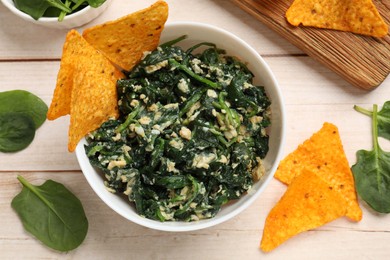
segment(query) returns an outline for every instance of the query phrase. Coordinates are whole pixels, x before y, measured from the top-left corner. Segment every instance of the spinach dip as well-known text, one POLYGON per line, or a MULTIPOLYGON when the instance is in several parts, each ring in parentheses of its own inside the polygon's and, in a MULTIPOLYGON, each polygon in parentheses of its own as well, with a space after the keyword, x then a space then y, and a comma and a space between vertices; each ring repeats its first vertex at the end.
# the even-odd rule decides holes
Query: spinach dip
POLYGON ((120 118, 109 120, 87 137, 86 153, 92 165, 101 170, 105 177, 105 185, 110 192, 124 195, 133 203, 140 216, 160 221, 193 221, 214 217, 225 203, 237 199, 249 190, 253 184, 261 178, 264 172, 262 160, 267 155, 269 138, 265 128, 270 125, 270 102, 263 87, 252 85, 253 75, 244 64, 234 57, 229 56, 212 43, 200 43, 185 51, 174 44, 186 37, 182 37, 176 40, 160 45, 155 51, 146 53, 140 63, 122 79, 117 82, 120 118))

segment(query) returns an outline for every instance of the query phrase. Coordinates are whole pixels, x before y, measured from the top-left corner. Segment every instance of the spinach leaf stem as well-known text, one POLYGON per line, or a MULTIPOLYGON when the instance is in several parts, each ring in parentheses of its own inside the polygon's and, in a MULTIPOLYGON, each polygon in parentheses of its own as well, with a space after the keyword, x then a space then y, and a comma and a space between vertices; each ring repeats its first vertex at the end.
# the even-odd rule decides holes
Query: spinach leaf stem
POLYGON ((168 47, 173 45, 187 38, 187 35, 183 35, 175 39, 164 43, 160 45, 161 48, 168 47))
POLYGON ((72 11, 76 10, 80 5, 86 1, 87 0, 80 0, 77 2, 76 3, 72 8, 72 11))
MULTIPOLYGON (((58 18, 58 21, 61 21, 59 22, 63 21, 64 18, 68 12, 63 10, 62 10, 58 18)), ((70 7, 71 2, 70 0, 66 0, 65 2, 65 6, 68 7, 70 7)))
POLYGON ((70 6, 67 6, 63 3, 55 1, 50 1, 50 5, 59 9, 67 13, 71 13, 73 11, 68 7, 70 6))
POLYGON ((180 110, 179 115, 181 117, 190 110, 190 109, 196 102, 200 100, 204 92, 205 91, 197 91, 199 92, 195 92, 192 96, 186 103, 183 108, 183 109, 180 110))
POLYGON ((87 156, 94 156, 96 153, 101 151, 104 147, 103 145, 97 145, 93 147, 87 154, 87 156))
POLYGON ((120 133, 126 129, 137 115, 138 114, 140 110, 140 106, 138 105, 135 109, 135 110, 130 113, 127 117, 125 121, 125 122, 118 126, 115 130, 116 133, 120 133))
POLYGON ((233 109, 230 108, 226 103, 224 99, 228 94, 227 92, 220 92, 219 97, 218 95, 219 104, 220 108, 226 111, 226 113, 228 117, 228 125, 229 125, 237 129, 238 129, 241 123, 240 120, 238 113, 233 109))
POLYGON ((355 105, 354 104, 354 109, 359 112, 368 116, 372 116, 373 114, 373 112, 363 108, 364 107, 362 107, 355 105))
MULTIPOLYGON (((377 169, 381 168, 380 167, 379 162, 380 155, 379 157, 380 149, 378 142, 378 135, 377 116, 377 104, 374 104, 373 106, 372 117, 372 125, 373 145, 373 151, 375 155, 375 164, 377 169)), ((382 181, 380 172, 378 171, 376 175, 376 178, 377 188, 380 194, 382 194, 383 190, 382 186, 381 185, 382 181)))
POLYGON ((173 60, 172 58, 168 60, 170 65, 181 70, 186 73, 194 79, 212 88, 216 89, 220 89, 222 88, 220 84, 216 83, 198 75, 191 70, 187 67, 181 64, 174 59, 173 60))
POLYGON ((373 143, 375 153, 378 154, 379 150, 378 136, 378 132, 377 115, 377 104, 374 104, 373 107, 372 115, 372 119, 373 143))
POLYGON ((235 125, 234 122, 233 115, 231 110, 227 105, 224 99, 227 95, 227 92, 220 92, 218 97, 219 103, 221 107, 224 111, 226 111, 227 116, 228 120, 227 121, 228 125, 234 126, 235 125))

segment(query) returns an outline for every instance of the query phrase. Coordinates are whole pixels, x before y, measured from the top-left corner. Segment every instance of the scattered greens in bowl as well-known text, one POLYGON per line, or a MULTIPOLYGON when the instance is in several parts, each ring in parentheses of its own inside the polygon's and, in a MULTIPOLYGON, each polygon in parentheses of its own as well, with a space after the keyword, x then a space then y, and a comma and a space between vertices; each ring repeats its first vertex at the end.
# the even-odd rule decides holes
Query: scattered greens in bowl
POLYGON ((88 5, 94 8, 97 8, 103 4, 106 0, 13 0, 15 7, 24 12, 32 17, 36 20, 42 17, 58 17, 58 21, 62 21, 66 15, 72 14, 88 6, 88 5))
POLYGON ((91 164, 104 172, 106 189, 114 193, 122 194, 134 203, 138 214, 147 218, 162 221, 192 221, 214 217, 225 203, 239 198, 249 190, 254 182, 258 181, 264 173, 262 162, 268 151, 268 137, 266 129, 270 124, 270 102, 263 87, 252 85, 253 75, 241 61, 228 55, 211 43, 199 43, 186 51, 174 45, 179 39, 163 44, 151 53, 145 53, 144 59, 124 79, 117 81, 120 117, 106 122, 98 129, 90 134, 87 139, 86 152, 91 164))

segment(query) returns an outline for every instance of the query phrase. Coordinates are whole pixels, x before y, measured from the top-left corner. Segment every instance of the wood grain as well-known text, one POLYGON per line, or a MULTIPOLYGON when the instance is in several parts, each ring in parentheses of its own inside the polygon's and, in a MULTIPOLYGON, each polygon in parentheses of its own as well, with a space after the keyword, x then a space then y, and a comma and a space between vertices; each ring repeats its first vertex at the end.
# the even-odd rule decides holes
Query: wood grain
POLYGON ((258 200, 247 210, 228 222, 203 230, 187 232, 163 232, 142 227, 125 219, 114 212, 98 198, 80 172, 64 172, 60 174, 56 172, 23 172, 19 173, 2 172, 0 182, 0 216, 2 220, 0 227, 0 259, 132 259, 149 260, 162 259, 217 259, 243 259, 247 260, 264 258, 268 260, 279 259, 360 259, 364 258, 377 259, 388 259, 388 242, 390 238, 390 225, 389 216, 385 216, 381 219, 371 216, 369 212, 364 212, 367 216, 363 223, 357 224, 349 221, 345 218, 341 218, 315 230, 303 233, 290 240, 272 252, 267 254, 263 253, 258 247, 261 237, 264 222, 270 209, 285 190, 285 186, 276 180, 272 180, 269 186, 258 200), (62 183, 82 201, 85 212, 89 221, 89 229, 86 239, 78 249, 69 252, 59 253, 46 247, 25 230, 10 204, 14 196, 21 191, 21 185, 16 178, 17 173, 21 175, 35 185, 41 185, 45 180, 50 179, 62 183))
MULTIPOLYGON (((24 151, 12 154, 0 154, 0 259, 138 259, 142 260, 169 259, 216 259, 241 259, 292 260, 313 259, 317 260, 340 259, 372 259, 387 260, 389 256, 390 226, 390 214, 375 214, 364 202, 360 201, 363 211, 363 220, 356 224, 343 217, 320 228, 300 234, 285 243, 271 253, 264 253, 258 248, 266 216, 287 188, 274 178, 257 200, 239 215, 224 223, 207 229, 189 232, 166 232, 149 229, 130 222, 113 211, 96 195, 81 172, 74 153, 67 153, 67 135, 69 118, 65 117, 54 121, 47 121, 38 130, 32 144, 24 151), (89 221, 89 232, 83 244, 75 250, 63 253, 48 249, 24 229, 20 220, 10 204, 14 196, 21 192, 21 185, 16 178, 19 174, 37 186, 49 179, 62 183, 81 200, 89 221)), ((320 63, 304 54, 292 44, 239 8, 232 1, 220 0, 168 0, 170 7, 170 22, 185 21, 202 22, 223 28, 240 37, 262 55, 277 79, 284 100, 286 116, 286 135, 284 153, 289 153, 321 126, 325 120, 338 126, 346 154, 350 164, 355 163, 357 149, 372 149, 370 118, 355 112, 352 108, 354 104, 369 108, 375 103, 380 105, 390 98, 390 77, 386 78, 380 87, 370 92, 352 86, 338 75, 320 63)), ((25 22, 8 11, 0 3, 0 91, 23 89, 32 92, 49 104, 53 93, 63 41, 67 31, 42 28, 25 22)), ((115 0, 104 14, 85 27, 111 20, 153 4, 156 0, 115 0)), ((381 147, 386 151, 390 151, 390 142, 381 142, 381 147)))
MULTIPOLYGON (((352 33, 306 27, 301 26, 297 27, 292 26, 285 20, 285 12, 291 4, 293 0, 233 0, 238 6, 281 35, 309 55, 334 71, 354 86, 367 90, 372 90, 381 84, 390 72, 390 38, 389 34, 382 38, 377 38, 358 35, 352 33)), ((374 3, 387 24, 390 24, 390 0, 373 0, 374 3)))

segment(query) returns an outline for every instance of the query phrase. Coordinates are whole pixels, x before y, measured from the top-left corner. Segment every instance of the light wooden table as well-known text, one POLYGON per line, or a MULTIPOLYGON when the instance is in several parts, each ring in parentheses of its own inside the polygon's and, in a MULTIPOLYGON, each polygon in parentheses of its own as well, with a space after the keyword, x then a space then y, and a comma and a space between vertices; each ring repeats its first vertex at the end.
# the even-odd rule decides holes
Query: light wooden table
MULTIPOLYGON (((364 216, 360 223, 352 223, 343 217, 318 229, 301 234, 266 255, 258 249, 266 216, 285 190, 285 186, 274 179, 258 200, 240 215, 227 222, 208 229, 185 233, 170 233, 151 230, 129 222, 108 208, 94 193, 81 173, 75 155, 67 152, 67 139, 68 117, 52 122, 47 122, 38 130, 33 144, 24 151, 14 154, 0 154, 0 259, 58 258, 79 259, 261 259, 390 259, 390 215, 379 215, 372 212, 365 203, 361 202, 364 216), (83 244, 75 250, 67 253, 59 253, 46 248, 24 230, 20 221, 10 205, 11 200, 22 189, 16 178, 19 173, 34 184, 41 184, 47 179, 53 179, 64 184, 80 198, 85 208, 89 223, 89 232, 83 244)), ((390 77, 371 93, 355 88, 328 69, 303 53, 278 35, 226 0, 168 0, 170 7, 169 21, 195 21, 207 23, 226 29, 240 37, 254 47, 264 58, 275 74, 284 96, 287 115, 287 133, 284 154, 291 152, 300 143, 320 128, 325 120, 338 126, 347 156, 351 165, 356 162, 355 152, 360 149, 372 149, 370 119, 354 111, 353 104, 369 107, 374 103, 381 105, 390 98, 390 77)), ((13 15, 0 4, 0 91, 23 89, 33 92, 49 104, 55 84, 64 37, 67 31, 49 29, 26 23, 13 15)), ((103 15, 85 27, 111 20, 148 6, 154 2, 153 0, 116 0, 103 15)), ((381 141, 383 148, 390 150, 389 142, 381 141)))

